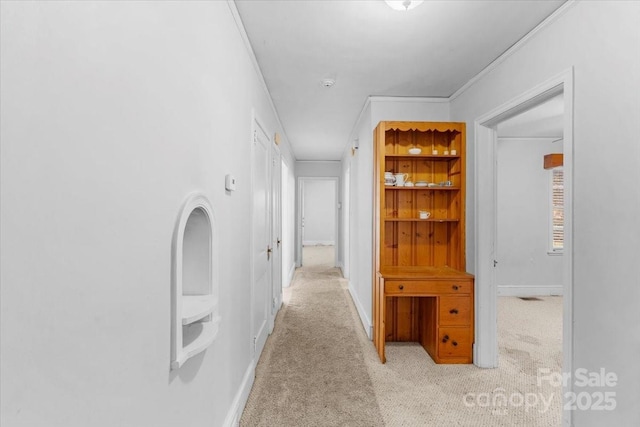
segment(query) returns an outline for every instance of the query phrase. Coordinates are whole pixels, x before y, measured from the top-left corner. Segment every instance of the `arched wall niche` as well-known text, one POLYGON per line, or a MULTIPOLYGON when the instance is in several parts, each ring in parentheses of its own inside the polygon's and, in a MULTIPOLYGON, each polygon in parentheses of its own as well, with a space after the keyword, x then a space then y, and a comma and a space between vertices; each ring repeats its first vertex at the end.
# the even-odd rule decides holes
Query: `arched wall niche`
POLYGON ((171 369, 178 369, 190 358, 203 351, 212 344, 218 334, 220 319, 218 297, 218 239, 214 212, 210 202, 203 193, 194 193, 187 197, 176 223, 172 246, 172 324, 171 369))

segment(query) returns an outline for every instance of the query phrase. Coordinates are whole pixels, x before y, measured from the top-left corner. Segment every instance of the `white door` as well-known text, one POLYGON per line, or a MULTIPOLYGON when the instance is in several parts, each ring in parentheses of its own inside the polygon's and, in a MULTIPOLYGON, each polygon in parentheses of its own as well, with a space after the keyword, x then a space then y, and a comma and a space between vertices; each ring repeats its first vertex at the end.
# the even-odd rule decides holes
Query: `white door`
POLYGON ((301 177, 300 179, 301 218, 300 222, 301 228, 301 240, 300 253, 302 254, 304 246, 313 246, 317 245, 330 246, 334 255, 332 264, 335 265, 337 225, 338 220, 336 195, 338 187, 338 178, 319 177, 315 178, 301 177))
POLYGON ((269 333, 273 330, 276 315, 281 305, 282 299, 282 236, 281 205, 281 157, 280 152, 277 146, 272 145, 271 154, 272 179, 271 184, 271 242, 272 254, 271 258, 272 278, 271 312, 269 326, 269 333))
POLYGON ((253 125, 254 130, 252 148, 252 190, 253 194, 252 229, 252 290, 251 288, 253 347, 256 360, 261 353, 269 333, 268 326, 270 314, 271 275, 270 262, 271 255, 270 226, 270 162, 269 139, 266 133, 255 119, 253 125))

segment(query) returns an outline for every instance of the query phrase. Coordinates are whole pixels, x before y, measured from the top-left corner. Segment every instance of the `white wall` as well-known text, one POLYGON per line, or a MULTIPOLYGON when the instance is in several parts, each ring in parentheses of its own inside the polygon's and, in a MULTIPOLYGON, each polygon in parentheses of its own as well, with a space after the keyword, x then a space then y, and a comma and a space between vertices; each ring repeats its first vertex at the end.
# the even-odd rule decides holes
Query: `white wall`
POLYGON ((271 130, 283 133, 226 2, 1 2, 1 282, 1 425, 6 426, 219 426, 232 421, 249 388, 253 370, 250 329, 250 271, 247 267, 250 237, 250 151, 252 106, 271 130), (214 344, 177 371, 169 371, 170 338, 171 241, 177 216, 188 193, 199 189, 211 200, 220 232, 220 332, 214 344), (238 191, 225 193, 224 175, 236 174, 238 191))
POLYGON ((353 132, 353 139, 358 139, 359 147, 354 156, 351 155, 351 145, 346 146, 342 161, 344 172, 349 164, 351 182, 350 195, 351 199, 349 204, 352 211, 350 229, 350 266, 349 289, 367 334, 371 337, 372 317, 372 289, 373 267, 372 262, 373 222, 373 132, 379 121, 449 121, 449 107, 447 102, 440 99, 414 98, 370 97, 365 106, 353 132))
POLYGON ((282 200, 282 254, 283 260, 282 264, 283 274, 283 287, 288 287, 292 281, 295 270, 295 225, 296 223, 295 218, 296 192, 294 171, 291 165, 288 161, 284 161, 282 169, 282 181, 283 187, 281 196, 282 200))
POLYGON ((336 245, 336 181, 332 180, 318 179, 305 179, 303 187, 303 202, 304 206, 303 211, 304 224, 303 235, 303 245, 336 245))
POLYGON ((497 156, 497 256, 498 263, 496 273, 498 288, 498 295, 521 296, 546 295, 562 295, 563 271, 563 256, 549 253, 549 248, 551 171, 543 168, 543 156, 552 153, 562 153, 562 142, 553 142, 555 138, 541 138, 533 139, 519 138, 517 139, 498 139, 497 156))
MULTIPOLYGON (((597 372, 601 368, 616 373, 619 380, 615 389, 617 406, 615 411, 575 411, 572 422, 577 426, 629 425, 640 417, 637 401, 640 396, 640 366, 636 360, 640 350, 640 312, 637 308, 640 297, 639 277, 640 229, 637 218, 640 207, 640 146, 637 141, 640 130, 640 56, 632 54, 640 49, 640 2, 583 1, 575 3, 553 22, 453 100, 451 106, 452 119, 472 123, 479 117, 571 67, 574 73, 573 170, 574 245, 573 292, 573 367, 597 372)), ((467 206, 468 267, 474 259, 474 198, 470 190, 467 206)), ((469 176, 473 189, 474 138, 473 126, 468 126, 469 176)), ((600 389, 576 388, 577 392, 604 391, 600 389)))
POLYGON ((341 173, 341 163, 338 161, 296 161, 296 177, 339 177, 341 173))

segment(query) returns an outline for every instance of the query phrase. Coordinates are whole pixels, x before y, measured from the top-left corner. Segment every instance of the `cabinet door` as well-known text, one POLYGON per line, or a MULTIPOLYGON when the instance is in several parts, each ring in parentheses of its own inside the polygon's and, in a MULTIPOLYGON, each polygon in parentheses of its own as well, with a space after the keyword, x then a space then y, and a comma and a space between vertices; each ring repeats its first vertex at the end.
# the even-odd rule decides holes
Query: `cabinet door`
POLYGON ((438 335, 439 339, 438 346, 438 358, 462 358, 471 357, 471 329, 468 327, 440 327, 438 335))
POLYGON ((458 297, 444 296, 439 298, 439 321, 440 325, 470 325, 471 321, 471 299, 468 297, 458 297))

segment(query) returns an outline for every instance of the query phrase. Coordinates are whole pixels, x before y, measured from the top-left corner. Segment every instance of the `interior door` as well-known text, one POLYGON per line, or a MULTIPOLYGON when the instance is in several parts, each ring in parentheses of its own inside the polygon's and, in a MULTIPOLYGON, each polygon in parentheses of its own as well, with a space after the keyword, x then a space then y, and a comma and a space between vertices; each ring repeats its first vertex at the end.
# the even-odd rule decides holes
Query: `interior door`
POLYGON ((271 260, 272 282, 271 311, 270 315, 269 332, 273 331, 276 315, 281 305, 282 299, 282 246, 281 193, 281 155, 277 145, 272 145, 271 154, 271 178, 271 241, 272 255, 271 260))
POLYGON ((270 170, 269 165, 270 161, 269 138, 257 120, 254 120, 254 127, 252 150, 252 191, 253 195, 252 228, 252 289, 251 287, 253 347, 256 360, 261 353, 269 333, 268 327, 270 315, 271 275, 271 242, 270 233, 271 229, 270 218, 270 170))

